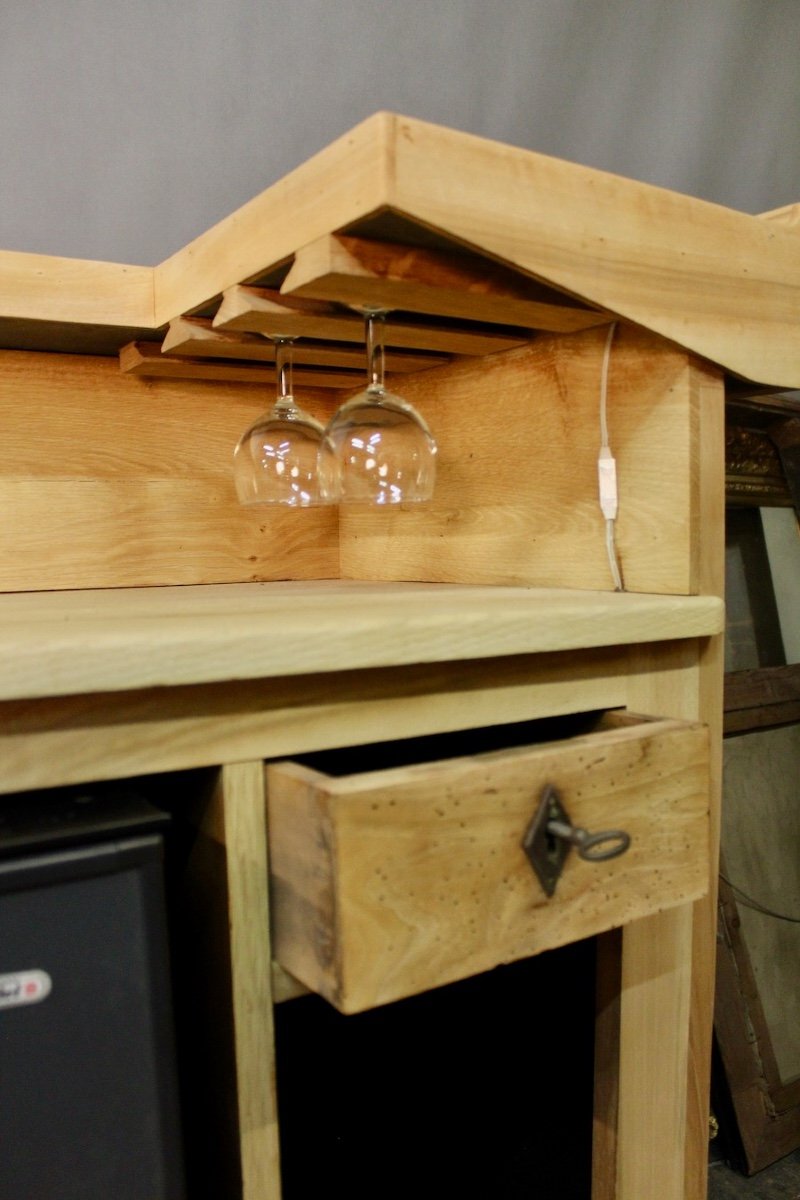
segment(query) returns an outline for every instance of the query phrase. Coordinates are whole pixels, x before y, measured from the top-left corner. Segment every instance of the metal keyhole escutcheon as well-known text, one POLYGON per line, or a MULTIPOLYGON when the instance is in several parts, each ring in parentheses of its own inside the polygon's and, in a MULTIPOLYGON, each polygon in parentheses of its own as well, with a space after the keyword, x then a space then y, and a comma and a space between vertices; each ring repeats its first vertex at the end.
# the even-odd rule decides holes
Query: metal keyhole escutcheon
POLYGON ((525 833, 522 846, 546 894, 553 895, 571 847, 575 847, 580 857, 588 862, 603 862, 623 854, 630 846, 630 834, 620 830, 608 830, 592 833, 583 828, 573 825, 555 786, 548 784, 542 791, 536 813, 525 833))

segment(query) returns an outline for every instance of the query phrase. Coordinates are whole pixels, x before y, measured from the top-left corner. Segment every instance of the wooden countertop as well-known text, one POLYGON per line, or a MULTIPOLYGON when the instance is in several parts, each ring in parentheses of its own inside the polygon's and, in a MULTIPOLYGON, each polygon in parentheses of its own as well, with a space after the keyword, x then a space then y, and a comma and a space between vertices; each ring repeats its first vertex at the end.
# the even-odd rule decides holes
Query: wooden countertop
POLYGON ((714 635, 724 629, 724 602, 712 596, 681 596, 414 583, 392 584, 330 580, 311 583, 298 582, 0 594, 0 700, 12 700, 341 671, 362 668, 484 658, 714 635))

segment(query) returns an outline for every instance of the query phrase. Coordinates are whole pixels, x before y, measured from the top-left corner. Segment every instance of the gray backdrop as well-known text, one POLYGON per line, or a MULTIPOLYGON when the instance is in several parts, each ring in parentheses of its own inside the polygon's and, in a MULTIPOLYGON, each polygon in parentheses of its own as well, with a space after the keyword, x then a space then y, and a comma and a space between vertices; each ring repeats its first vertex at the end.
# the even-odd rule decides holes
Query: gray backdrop
POLYGON ((800 200, 800 70, 800 0, 283 0, 0 0, 0 248, 149 264, 159 261, 371 112, 384 108, 475 132, 755 212, 800 200))

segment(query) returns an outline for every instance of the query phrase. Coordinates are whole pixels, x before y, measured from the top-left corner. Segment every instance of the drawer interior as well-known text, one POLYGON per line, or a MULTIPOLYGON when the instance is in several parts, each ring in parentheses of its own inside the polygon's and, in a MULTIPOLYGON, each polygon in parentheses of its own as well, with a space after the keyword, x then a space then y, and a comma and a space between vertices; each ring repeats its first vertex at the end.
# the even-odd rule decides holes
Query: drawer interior
POLYGON ((622 710, 595 710, 542 718, 492 727, 469 728, 452 732, 325 750, 297 756, 292 760, 322 774, 335 778, 455 759, 467 755, 487 754, 527 746, 563 741, 581 736, 633 720, 622 710))

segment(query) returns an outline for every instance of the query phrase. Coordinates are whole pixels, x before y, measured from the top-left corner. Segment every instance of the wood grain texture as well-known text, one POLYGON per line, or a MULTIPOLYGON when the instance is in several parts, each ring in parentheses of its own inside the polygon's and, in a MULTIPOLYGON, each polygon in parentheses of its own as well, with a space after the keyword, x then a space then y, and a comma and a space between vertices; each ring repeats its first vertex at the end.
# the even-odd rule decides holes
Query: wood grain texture
POLYGON ((743 377, 790 388, 800 386, 800 328, 797 321, 800 242, 791 228, 656 187, 400 116, 394 119, 394 186, 391 204, 403 213, 594 305, 640 325, 743 377))
POLYGON ((67 258, 2 250, 0 254, 0 316, 4 319, 96 326, 154 327, 153 268, 147 267, 67 258))
POLYGON ((270 937, 266 814, 263 765, 260 761, 229 764, 220 770, 218 792, 212 805, 219 809, 217 825, 223 841, 226 865, 233 1012, 242 1186, 242 1200, 263 1200, 263 1196, 280 1197, 278 1126, 273 1035, 273 1012, 270 937))
MULTIPOLYGON (((334 508, 299 514, 241 507, 236 500, 232 477, 232 453, 238 437, 268 405, 262 390, 219 384, 140 380, 121 377, 115 360, 3 351, 0 355, 0 416, 5 434, 0 445, 0 496, 6 516, 0 535, 0 588, 8 591, 180 584, 299 577, 319 578, 338 574, 338 522, 334 508)), ((323 417, 332 410, 330 400, 308 395, 308 405, 323 417)))
POLYGON ((291 258, 297 246, 377 211, 386 204, 391 148, 390 119, 384 112, 373 115, 154 268, 155 319, 159 325, 204 306, 228 287, 256 278, 266 270, 291 258))
MULTIPOLYGON (((482 360, 479 367, 463 362, 422 375, 404 378, 398 388, 423 413, 439 442, 436 490, 431 504, 377 514, 366 509, 341 507, 341 563, 344 576, 605 589, 613 587, 605 546, 605 528, 597 497, 600 385, 606 330, 591 330, 567 336, 541 335, 530 347, 482 360)), ((701 468, 691 440, 697 417, 686 356, 646 333, 624 327, 615 334, 609 370, 608 423, 619 484, 617 539, 625 585, 631 591, 678 593, 697 592, 697 475, 701 468)))
POLYGON ((222 586, 135 588, 0 596, 0 696, 8 699, 283 676, 417 663, 584 649, 606 644, 622 645, 673 636, 682 638, 715 632, 722 620, 722 604, 713 597, 672 597, 500 588, 314 581, 222 586))
MULTIPOLYGON (((210 320, 199 318, 179 318, 171 323, 161 347, 163 354, 201 358, 247 360, 257 362, 275 362, 275 344, 263 335, 214 329, 210 320)), ((295 366, 308 365, 359 369, 363 375, 365 360, 365 347, 357 345, 307 341, 301 338, 294 343, 292 356, 295 366)), ((426 354, 388 349, 385 353, 386 371, 398 373, 429 369, 446 363, 447 356, 432 353, 426 354)))
POLYGON ((688 1062, 688 1028, 691 986, 692 906, 682 905, 630 925, 624 932, 629 935, 623 956, 620 1019, 622 1032, 620 1063, 616 1200, 681 1200, 689 1194, 684 1191, 686 1124, 685 1082, 688 1062))
MULTIPOLYGON (((706 897, 689 909, 691 938, 679 910, 632 923, 623 930, 619 1067, 619 1109, 616 1177, 596 1180, 598 1195, 628 1200, 705 1200, 708 1157, 708 1125, 716 924, 715 908, 721 782, 722 640, 719 635, 690 642, 643 646, 632 650, 627 703, 635 708, 661 711, 684 719, 705 721, 710 731, 709 807, 711 835, 706 897), (654 966, 653 947, 657 945, 660 962, 654 966)), ((724 395, 719 371, 695 361, 690 364, 689 387, 693 397, 693 455, 700 465, 691 506, 700 543, 695 558, 698 587, 721 596, 724 584, 724 395)), ((613 1121, 613 1113, 599 1115, 600 1123, 613 1121)))
POLYGON ((624 653, 603 649, 477 661, 337 672, 333 689, 328 675, 139 690, 3 703, 0 707, 0 735, 5 789, 15 791, 209 766, 221 763, 300 754, 318 749, 385 740, 387 733, 403 738, 599 709, 625 703, 624 653))
MULTIPOLYGON (((227 289, 213 321, 213 328, 228 331, 256 332, 267 336, 323 339, 363 343, 364 325, 362 317, 333 304, 284 295, 267 289, 237 286, 227 289)), ((385 338, 386 346, 451 355, 488 355, 524 344, 530 337, 529 331, 486 327, 476 323, 466 327, 453 323, 429 323, 397 317, 387 324, 385 338)))
MULTIPOLYGON (((164 354, 157 343, 133 341, 120 350, 120 369, 123 374, 139 377, 236 383, 274 385, 276 378, 275 370, 258 362, 236 362, 218 358, 210 361, 205 357, 193 358, 185 356, 178 357, 164 354)), ((297 386, 324 389, 342 389, 352 392, 357 391, 363 380, 363 372, 355 369, 326 369, 322 367, 305 367, 299 364, 294 368, 294 378, 297 386)))
POLYGON ((507 268, 476 256, 452 254, 331 234, 299 249, 280 290, 283 294, 336 301, 362 307, 375 306, 389 311, 396 310, 560 332, 570 332, 610 322, 611 317, 592 310, 507 268))
POLYGON ((672 721, 613 727, 564 742, 335 779, 295 764, 271 763, 267 772, 272 853, 275 953, 284 968, 346 1012, 357 1012, 574 941, 700 895, 706 885, 706 731, 672 721), (574 824, 592 830, 611 828, 629 831, 632 841, 627 854, 598 866, 570 856, 553 898, 545 896, 522 850, 521 841, 545 784, 556 785, 574 824))

